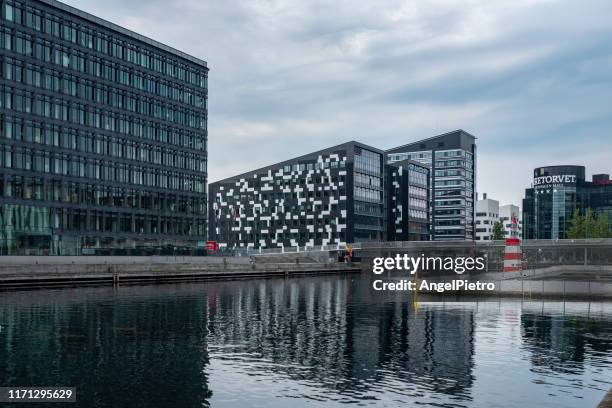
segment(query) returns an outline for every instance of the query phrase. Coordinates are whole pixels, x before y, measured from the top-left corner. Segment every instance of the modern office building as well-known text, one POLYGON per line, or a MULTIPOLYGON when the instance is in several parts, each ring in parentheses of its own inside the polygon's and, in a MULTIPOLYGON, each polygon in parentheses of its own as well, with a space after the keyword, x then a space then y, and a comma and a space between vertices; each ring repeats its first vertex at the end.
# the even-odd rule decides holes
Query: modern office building
POLYGON ((431 222, 432 228, 431 235, 433 240, 471 240, 475 239, 474 230, 475 197, 476 185, 476 156, 477 150, 474 136, 462 130, 458 130, 401 146, 386 151, 390 163, 408 159, 428 165, 431 169, 431 222))
POLYGON ((385 239, 384 206, 384 152, 356 142, 350 142, 209 184, 209 239, 219 242, 221 248, 271 248, 339 244, 360 241, 381 241, 385 239))
POLYGON ((477 201, 476 206, 475 229, 475 240, 480 241, 490 241, 493 234, 493 227, 499 219, 499 212, 500 210, 499 201, 487 197, 487 193, 483 194, 483 199, 477 201))
POLYGON ((385 177, 393 172, 385 167, 384 151, 356 142, 349 142, 209 184, 209 239, 217 241, 221 248, 284 248, 301 246, 340 245, 348 243, 387 240, 388 217, 398 217, 398 227, 392 235, 397 238, 427 236, 427 167, 414 163, 405 163, 401 166, 394 166, 394 191, 388 192, 391 182, 385 177))
POLYGON ((429 184, 430 178, 429 167, 415 161, 403 160, 386 165, 386 173, 385 190, 387 198, 387 241, 422 241, 429 240, 429 184))
POLYGON ((593 175, 592 181, 585 181, 585 166, 562 165, 535 168, 532 187, 527 189, 523 201, 523 239, 564 239, 570 227, 570 223, 575 210, 578 209, 582 215, 585 215, 588 209, 592 209, 596 216, 606 214, 610 222, 612 222, 612 182, 607 174, 593 175))
POLYGON ((70 254, 158 252, 168 248, 195 248, 206 238, 207 128, 207 66, 206 62, 54 0, 1 1, 0 51, 0 196, 0 250, 2 254, 70 254))

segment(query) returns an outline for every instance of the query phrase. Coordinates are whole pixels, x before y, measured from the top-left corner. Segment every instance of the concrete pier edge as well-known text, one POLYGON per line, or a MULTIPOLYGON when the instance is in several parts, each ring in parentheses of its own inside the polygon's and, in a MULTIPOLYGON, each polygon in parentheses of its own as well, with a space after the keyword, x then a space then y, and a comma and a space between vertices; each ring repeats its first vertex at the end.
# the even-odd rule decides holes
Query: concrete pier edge
POLYGON ((226 280, 247 279, 349 273, 361 272, 360 265, 352 263, 332 262, 328 259, 315 259, 303 256, 298 258, 278 257, 259 258, 241 257, 4 257, 0 258, 0 289, 13 289, 17 288, 119 284, 153 283, 207 280, 226 280))
POLYGON ((612 408, 612 388, 610 388, 602 400, 598 405, 597 408, 612 408))

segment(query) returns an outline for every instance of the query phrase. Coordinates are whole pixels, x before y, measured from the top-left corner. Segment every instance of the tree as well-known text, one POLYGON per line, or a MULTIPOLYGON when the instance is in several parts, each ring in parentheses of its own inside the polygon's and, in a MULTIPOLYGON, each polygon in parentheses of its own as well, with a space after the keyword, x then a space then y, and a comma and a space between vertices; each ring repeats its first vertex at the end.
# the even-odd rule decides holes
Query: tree
POLYGON ((597 238, 605 238, 612 237, 612 235, 610 229, 609 220, 607 215, 608 214, 601 212, 597 218, 597 227, 596 225, 597 233, 597 238))
POLYGON ((580 239, 584 237, 584 218, 580 214, 580 209, 575 209, 572 218, 570 222, 570 228, 568 229, 567 236, 568 239, 580 239))
POLYGON ((587 239, 592 238, 597 238, 597 234, 598 230, 597 222, 595 219, 593 211, 591 208, 588 208, 584 220, 583 229, 584 227, 584 234, 583 238, 587 239))
POLYGON ((505 237, 505 233, 503 225, 503 221, 499 220, 494 223, 491 239, 492 240, 503 240, 505 237))
POLYGON ((612 237, 612 232, 610 228, 609 219, 606 213, 600 213, 596 218, 593 210, 588 208, 585 216, 581 216, 579 210, 576 209, 570 222, 570 227, 566 234, 568 239, 578 239, 601 238, 605 238, 612 237))

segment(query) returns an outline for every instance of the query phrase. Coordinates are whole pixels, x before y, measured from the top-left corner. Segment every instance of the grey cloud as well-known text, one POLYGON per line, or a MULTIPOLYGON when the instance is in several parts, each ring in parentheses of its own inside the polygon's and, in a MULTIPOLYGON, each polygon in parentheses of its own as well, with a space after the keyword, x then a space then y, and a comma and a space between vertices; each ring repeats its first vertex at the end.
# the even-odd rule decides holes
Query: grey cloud
POLYGON ((214 1, 194 0, 168 1, 70 0, 71 4, 209 61, 210 69, 209 172, 212 181, 353 138, 385 149, 456 128, 464 128, 479 137, 478 189, 502 201, 519 203, 523 188, 527 187, 533 166, 565 162, 585 164, 590 172, 612 171, 607 158, 612 150, 611 126, 612 56, 612 4, 608 1, 561 2, 557 1, 386 1, 366 2, 344 1, 214 1), (512 173, 512 181, 498 182, 512 173))

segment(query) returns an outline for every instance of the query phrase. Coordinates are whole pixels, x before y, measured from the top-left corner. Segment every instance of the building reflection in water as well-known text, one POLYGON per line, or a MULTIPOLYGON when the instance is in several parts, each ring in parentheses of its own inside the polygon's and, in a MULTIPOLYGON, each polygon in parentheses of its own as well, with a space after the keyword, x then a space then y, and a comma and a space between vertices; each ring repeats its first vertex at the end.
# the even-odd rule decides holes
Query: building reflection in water
POLYGON ((550 372, 581 373, 585 368, 585 359, 594 354, 605 356, 609 355, 612 350, 612 325, 610 320, 592 318, 586 319, 582 315, 544 314, 529 312, 521 314, 521 324, 523 336, 523 347, 531 353, 531 362, 534 370, 543 373, 550 372))
MULTIPOLYGON (((190 407, 208 405, 221 389, 212 385, 230 381, 214 365, 221 364, 244 376, 280 379, 315 393, 319 401, 375 403, 378 398, 407 402, 419 400, 435 404, 474 405, 475 363, 478 359, 475 345, 476 327, 484 324, 496 328, 503 323, 496 318, 500 310, 483 313, 477 304, 424 304, 416 314, 406 295, 372 293, 368 279, 329 277, 121 287, 116 290, 108 288, 87 288, 4 293, 0 300, 0 369, 3 374, 0 386, 51 385, 77 386, 79 402, 86 406, 110 407, 171 406, 190 407)), ((529 355, 532 369, 563 373, 583 370, 588 355, 610 352, 610 317, 598 319, 523 309, 514 327, 520 328, 523 348, 529 355)), ((226 385, 245 402, 257 389, 244 382, 226 385)), ((274 396, 289 396, 291 391, 277 392, 274 396)))
POLYGON ((361 281, 339 280, 313 280, 265 281, 233 291, 229 288, 216 293, 216 308, 209 308, 209 343, 211 351, 216 358, 234 359, 236 354, 250 356, 253 370, 272 370, 296 380, 306 379, 341 393, 366 394, 371 386, 376 389, 378 382, 393 380, 398 384, 395 392, 412 394, 418 383, 420 391, 425 386, 436 392, 467 395, 472 382, 474 317, 472 310, 423 310, 414 316, 410 299, 406 298, 399 301, 366 301, 354 295, 361 292, 361 281), (266 361, 258 366, 254 360, 266 361))
POLYGON ((207 295, 188 298, 158 295, 156 289, 135 288, 121 288, 117 294, 111 290, 86 288, 77 290, 3 293, 0 302, 0 358, 1 386, 76 386, 78 405, 85 407, 108 407, 195 406, 194 401, 204 401, 211 397, 205 368, 208 364, 206 340, 207 295))

